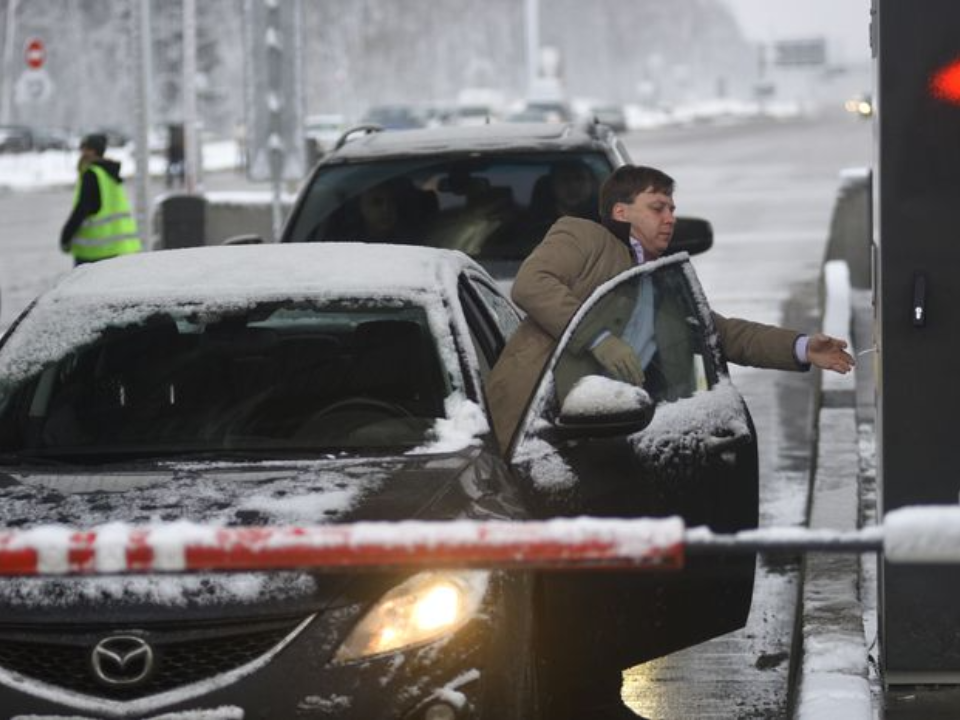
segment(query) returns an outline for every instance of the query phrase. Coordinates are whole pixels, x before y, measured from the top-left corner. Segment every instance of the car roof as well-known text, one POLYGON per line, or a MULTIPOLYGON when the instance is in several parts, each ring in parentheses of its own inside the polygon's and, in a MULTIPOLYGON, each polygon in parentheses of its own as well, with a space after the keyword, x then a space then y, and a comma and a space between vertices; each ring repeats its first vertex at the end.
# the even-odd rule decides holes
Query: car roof
POLYGON ((309 243, 283 244, 269 243, 262 245, 210 246, 131 254, 78 267, 44 296, 45 303, 95 298, 111 301, 171 300, 181 298, 227 302, 232 298, 292 296, 405 296, 429 291, 435 294, 455 286, 456 278, 462 269, 469 267, 482 274, 487 274, 463 252, 418 246, 357 243, 309 243))
POLYGON ((493 123, 475 126, 457 126, 373 132, 365 135, 356 135, 324 159, 323 164, 366 159, 371 157, 458 154, 497 151, 519 152, 533 150, 544 152, 553 149, 564 151, 572 148, 599 149, 609 146, 614 137, 604 128, 571 123, 544 123, 493 123))

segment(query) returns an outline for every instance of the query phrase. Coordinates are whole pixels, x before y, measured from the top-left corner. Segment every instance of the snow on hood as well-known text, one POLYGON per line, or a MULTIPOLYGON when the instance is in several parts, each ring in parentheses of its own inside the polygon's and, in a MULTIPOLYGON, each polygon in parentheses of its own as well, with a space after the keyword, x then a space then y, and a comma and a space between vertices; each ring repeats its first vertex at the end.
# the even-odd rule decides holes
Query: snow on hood
POLYGON ((7 470, 3 473, 21 484, 0 489, 0 525, 7 527, 23 526, 25 518, 40 518, 44 521, 75 525, 99 525, 121 518, 131 523, 188 518, 217 525, 270 523, 274 524, 331 522, 339 520, 357 506, 363 498, 377 491, 389 477, 388 468, 357 460, 326 464, 316 462, 262 464, 242 470, 237 464, 187 463, 161 464, 158 470, 135 473, 72 474, 63 472, 44 474, 7 470))
MULTIPOLYGON (((0 489, 0 526, 21 527, 25 518, 74 526, 91 527, 122 519, 133 524, 187 518, 219 525, 243 523, 296 524, 331 522, 341 519, 387 480, 388 472, 361 461, 341 461, 326 469, 311 461, 271 469, 268 464, 252 471, 240 471, 235 465, 219 467, 196 463, 169 464, 167 472, 79 475, 76 480, 64 474, 5 473, 23 484, 0 489)), ((80 601, 95 603, 130 600, 173 606, 216 604, 227 601, 253 604, 266 596, 278 599, 311 595, 317 587, 313 577, 305 573, 244 573, 161 576, 56 578, 19 578, 0 581, 0 603, 22 607, 68 607, 80 601)))

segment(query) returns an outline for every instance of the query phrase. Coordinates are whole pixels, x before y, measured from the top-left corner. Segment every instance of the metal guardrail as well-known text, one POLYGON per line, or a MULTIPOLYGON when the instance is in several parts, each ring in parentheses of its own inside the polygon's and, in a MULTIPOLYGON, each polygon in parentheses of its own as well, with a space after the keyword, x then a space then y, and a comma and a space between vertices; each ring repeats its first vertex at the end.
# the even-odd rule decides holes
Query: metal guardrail
POLYGON ((85 529, 46 525, 23 530, 0 530, 0 576, 91 574, 126 574, 297 569, 335 570, 410 567, 489 567, 574 569, 625 568, 642 571, 680 571, 687 555, 738 553, 882 553, 887 561, 902 563, 960 563, 960 506, 927 506, 898 509, 887 514, 881 526, 842 532, 796 528, 766 528, 725 535, 702 528, 687 529, 680 518, 641 519, 567 518, 544 521, 427 521, 381 522, 293 527, 231 528, 180 522, 137 526, 117 523, 85 529))

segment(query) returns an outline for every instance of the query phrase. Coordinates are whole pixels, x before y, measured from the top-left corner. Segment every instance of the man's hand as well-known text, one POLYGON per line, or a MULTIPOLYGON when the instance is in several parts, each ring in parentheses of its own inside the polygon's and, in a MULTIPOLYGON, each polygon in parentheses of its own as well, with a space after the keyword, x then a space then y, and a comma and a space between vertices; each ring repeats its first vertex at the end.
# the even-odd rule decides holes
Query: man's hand
POLYGON ((615 379, 630 383, 637 386, 642 386, 644 379, 644 373, 639 359, 631 346, 620 338, 611 334, 602 340, 591 352, 603 368, 615 379))
POLYGON ((814 366, 844 374, 850 371, 855 364, 854 358, 844 350, 847 346, 847 342, 821 333, 817 333, 809 337, 807 348, 808 361, 814 366))

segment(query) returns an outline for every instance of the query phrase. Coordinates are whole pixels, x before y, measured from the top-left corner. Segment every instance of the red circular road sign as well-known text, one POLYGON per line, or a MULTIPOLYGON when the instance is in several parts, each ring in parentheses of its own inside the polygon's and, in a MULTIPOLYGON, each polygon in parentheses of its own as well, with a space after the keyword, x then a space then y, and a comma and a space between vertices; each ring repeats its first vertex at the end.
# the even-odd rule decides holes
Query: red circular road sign
POLYGON ((33 38, 28 41, 25 46, 24 55, 26 63, 31 69, 38 69, 42 67, 45 61, 45 47, 43 41, 38 38, 33 38))

